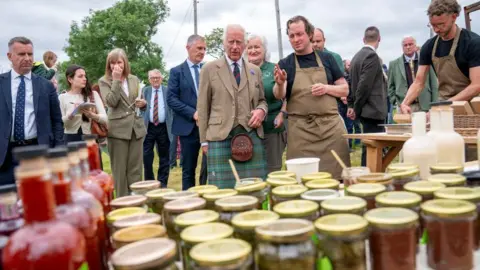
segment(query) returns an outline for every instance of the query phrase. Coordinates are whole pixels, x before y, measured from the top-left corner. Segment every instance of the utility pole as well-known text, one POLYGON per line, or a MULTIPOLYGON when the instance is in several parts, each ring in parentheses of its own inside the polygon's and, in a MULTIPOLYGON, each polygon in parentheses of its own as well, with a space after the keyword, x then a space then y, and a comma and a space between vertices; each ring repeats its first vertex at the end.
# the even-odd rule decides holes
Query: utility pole
POLYGON ((276 19, 277 25, 277 31, 278 45, 279 55, 279 59, 283 59, 283 48, 281 34, 282 34, 281 27, 280 13, 279 0, 275 0, 276 19))
POLYGON ((198 32, 197 11, 197 2, 198 4, 197 0, 193 0, 194 17, 194 34, 197 34, 198 32))

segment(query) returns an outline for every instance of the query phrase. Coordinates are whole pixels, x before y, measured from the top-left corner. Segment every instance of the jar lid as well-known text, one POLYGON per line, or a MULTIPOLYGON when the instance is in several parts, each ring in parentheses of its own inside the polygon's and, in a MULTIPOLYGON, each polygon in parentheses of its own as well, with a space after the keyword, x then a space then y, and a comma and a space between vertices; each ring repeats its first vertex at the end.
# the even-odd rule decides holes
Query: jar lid
POLYGON ((271 186, 274 187, 285 185, 289 185, 298 184, 297 180, 295 178, 289 177, 282 177, 278 176, 280 177, 271 178, 267 178, 266 182, 271 186))
POLYGON ((387 172, 389 173, 393 172, 402 171, 419 170, 419 166, 415 164, 409 163, 393 163, 395 164, 390 164, 387 168, 387 172))
POLYGON ((424 213, 439 217, 452 217, 471 216, 476 213, 476 205, 470 202, 461 200, 445 199, 437 199, 431 200, 426 202, 421 205, 421 208, 424 213))
POLYGON ((378 208, 367 211, 364 217, 370 224, 380 228, 384 228, 388 229, 393 228, 403 227, 417 223, 419 219, 419 215, 415 212, 409 209, 404 208, 390 207, 386 207, 384 208, 378 208))
POLYGON ((358 183, 372 183, 385 184, 392 180, 392 175, 388 173, 370 173, 370 174, 359 176, 357 178, 358 183))
POLYGON ((179 199, 172 201, 169 202, 164 205, 164 211, 170 212, 173 213, 181 213, 194 210, 197 210, 205 207, 206 203, 206 200, 202 198, 196 197, 192 197, 194 198, 187 198, 179 199))
POLYGON ((368 222, 362 217, 358 215, 350 214, 332 214, 320 218, 315 222, 315 226, 318 232, 323 234, 339 236, 352 236, 359 235, 367 231, 368 227, 368 222))
POLYGON ((464 168, 465 167, 461 164, 447 163, 440 163, 430 166, 430 169, 439 172, 450 172, 455 171, 462 172, 464 168))
POLYGON ((294 197, 298 197, 303 193, 308 190, 305 186, 298 184, 294 185, 288 185, 276 187, 272 190, 272 194, 276 195, 274 196, 289 198, 294 197))
POLYGON ((117 198, 111 201, 110 204, 113 208, 119 208, 130 207, 143 206, 146 202, 147 198, 145 196, 141 195, 132 195, 130 196, 126 196, 117 198))
POLYGON ((294 218, 301 217, 309 214, 314 213, 319 210, 319 206, 317 203, 307 200, 290 200, 292 201, 287 201, 276 204, 273 209, 278 214, 283 217, 294 218))
POLYGON ((412 177, 418 175, 420 171, 418 168, 414 168, 416 169, 405 170, 401 170, 388 172, 392 175, 393 178, 412 177))
POLYGON ((192 226, 188 227, 181 232, 181 239, 186 242, 194 244, 215 240, 227 238, 231 237, 233 234, 233 228, 230 226, 223 223, 215 222, 213 223, 206 223, 192 226))
POLYGON ((158 189, 152 190, 146 193, 145 196, 149 199, 157 199, 162 198, 165 194, 174 193, 175 191, 174 189, 164 188, 160 188, 162 189, 158 189))
POLYGON ((145 181, 141 181, 134 183, 130 185, 130 189, 134 191, 145 190, 149 190, 156 189, 160 187, 160 182, 156 180, 149 180, 145 181))
POLYGON ((108 223, 112 223, 118 220, 129 216, 147 213, 147 209, 140 207, 125 207, 127 208, 122 208, 109 212, 106 217, 108 223))
POLYGON ((309 239, 314 233, 314 227, 312 222, 307 220, 299 219, 290 219, 280 219, 267 224, 256 227, 255 230, 257 239, 267 241, 278 243, 292 243, 301 242, 309 239))
POLYGON ((199 224, 214 222, 218 221, 220 215, 216 212, 211 210, 197 210, 195 211, 187 212, 179 215, 176 217, 174 221, 177 226, 185 228, 186 227, 199 224))
POLYGON ((374 196, 386 191, 386 187, 384 185, 376 183, 360 183, 358 184, 354 184, 348 187, 347 188, 347 193, 350 195, 363 197, 368 196, 374 196))
POLYGON ((190 198, 199 197, 199 194, 195 192, 189 191, 180 191, 176 192, 170 193, 165 194, 162 196, 164 201, 167 202, 179 199, 190 198))
POLYGON ((199 195, 203 195, 203 194, 218 190, 218 187, 213 185, 198 185, 200 186, 195 186, 188 189, 188 191, 192 191, 198 193, 199 195))
POLYGON ((315 190, 310 190, 303 193, 301 196, 302 199, 307 200, 318 202, 324 201, 324 200, 338 197, 341 195, 338 191, 330 189, 313 189, 315 190))
POLYGON ((422 200, 421 196, 415 193, 406 191, 393 191, 389 192, 385 192, 380 194, 375 197, 375 201, 383 207, 410 207, 419 206, 422 200))
POLYGON ((145 270, 159 267, 168 263, 169 262, 174 260, 177 254, 176 242, 167 238, 155 238, 153 239, 148 239, 129 244, 120 248, 113 253, 111 257, 111 262, 115 269, 132 269, 145 270))
POLYGON ((258 198, 252 196, 244 195, 235 195, 237 196, 233 196, 216 200, 215 202, 215 206, 222 211, 240 211, 251 210, 254 208, 256 208, 259 202, 258 198))
POLYGON ((340 184, 340 183, 338 180, 326 178, 324 179, 317 179, 311 180, 305 183, 306 187, 310 189, 338 189, 340 184))
POLYGON ((404 190, 417 193, 417 194, 426 195, 432 194, 436 191, 446 187, 444 184, 438 182, 424 181, 414 181, 408 183, 404 185, 404 190))
POLYGON ((253 210, 244 212, 234 216, 231 222, 234 227, 253 230, 255 227, 270 223, 280 218, 278 214, 274 212, 265 210, 253 210))
POLYGON ((190 252, 190 256, 195 263, 200 266, 213 266, 211 267, 233 264, 237 262, 247 258, 250 254, 252 252, 252 248, 250 244, 243 240, 237 239, 222 239, 201 243, 193 247, 190 252))
POLYGON ((268 178, 275 178, 280 176, 285 177, 296 178, 296 173, 294 172, 282 170, 283 171, 278 171, 272 172, 268 174, 268 178))
POLYGON ((341 197, 329 199, 326 200, 321 203, 321 208, 327 210, 337 212, 347 213, 348 212, 360 210, 365 209, 367 204, 365 200, 361 198, 352 196, 343 196, 345 197, 341 197))
POLYGON ((116 221, 113 224, 114 228, 118 230, 124 228, 141 225, 154 224, 160 224, 161 220, 161 216, 155 213, 146 213, 144 214, 139 214, 126 217, 116 221))
POLYGON ((446 187, 448 188, 441 189, 435 192, 434 194, 435 198, 440 199, 449 199, 464 200, 476 203, 480 201, 480 190, 476 190, 472 188, 466 187, 446 187))
POLYGON ((462 185, 466 182, 466 178, 462 175, 458 174, 434 174, 436 175, 431 175, 428 179, 428 181, 434 182, 441 183, 445 184, 447 187, 450 186, 462 185))
POLYGON ((243 182, 235 186, 235 190, 238 192, 243 193, 247 193, 251 192, 260 191, 266 188, 267 184, 265 182, 261 181, 256 181, 258 182, 253 182, 247 183, 249 182, 243 182))
POLYGON ((134 242, 146 239, 153 238, 157 238, 165 236, 167 230, 163 226, 159 225, 150 224, 146 225, 143 225, 125 228, 117 231, 112 235, 113 240, 117 242, 128 243, 134 242))
POLYGON ((238 193, 236 190, 232 189, 219 189, 214 191, 213 191, 203 194, 203 198, 210 202, 219 199, 234 196, 238 194, 238 193))
POLYGON ((320 179, 331 179, 332 177, 332 175, 330 173, 326 172, 317 172, 313 173, 310 173, 302 176, 302 182, 305 183, 309 181, 320 179))

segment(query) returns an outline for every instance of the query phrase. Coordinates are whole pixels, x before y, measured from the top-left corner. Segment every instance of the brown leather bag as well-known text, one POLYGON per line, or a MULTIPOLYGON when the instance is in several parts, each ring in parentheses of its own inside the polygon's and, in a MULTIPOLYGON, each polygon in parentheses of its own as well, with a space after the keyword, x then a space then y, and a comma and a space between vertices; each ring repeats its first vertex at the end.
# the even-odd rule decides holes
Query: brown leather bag
POLYGON ((231 141, 231 145, 232 159, 238 162, 245 162, 250 160, 253 156, 253 142, 251 138, 250 138, 248 134, 242 133, 243 134, 238 134, 233 137, 231 141))
MULTIPOLYGON (((91 133, 94 134, 98 135, 99 138, 103 138, 107 137, 108 131, 108 129, 106 125, 105 124, 101 124, 96 121, 92 119, 91 120, 91 133)), ((95 103, 95 100, 94 95, 92 90, 90 97, 90 101, 91 103, 95 103)))

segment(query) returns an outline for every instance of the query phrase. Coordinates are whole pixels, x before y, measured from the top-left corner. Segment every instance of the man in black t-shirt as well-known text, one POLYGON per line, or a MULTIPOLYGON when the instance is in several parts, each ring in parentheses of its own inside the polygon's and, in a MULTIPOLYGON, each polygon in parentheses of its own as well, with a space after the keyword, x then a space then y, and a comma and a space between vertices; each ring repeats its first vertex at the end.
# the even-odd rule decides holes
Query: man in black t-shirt
POLYGON ((410 104, 418 97, 424 86, 430 66, 433 66, 437 75, 439 82, 439 100, 464 101, 468 101, 480 94, 480 36, 468 30, 459 28, 455 22, 459 15, 461 8, 456 0, 433 0, 428 9, 428 14, 431 26, 437 35, 426 42, 422 47, 420 53, 419 67, 415 81, 410 87, 406 96, 400 107, 402 113, 411 113, 410 104))

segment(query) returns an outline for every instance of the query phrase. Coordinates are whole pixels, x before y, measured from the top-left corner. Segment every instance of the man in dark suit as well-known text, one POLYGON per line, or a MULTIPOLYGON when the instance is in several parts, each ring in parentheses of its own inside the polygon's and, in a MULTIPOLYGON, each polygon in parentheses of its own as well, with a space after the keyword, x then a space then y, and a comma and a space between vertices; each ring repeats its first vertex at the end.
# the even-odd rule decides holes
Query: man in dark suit
POLYGON ((143 90, 143 96, 147 103, 147 107, 144 113, 144 121, 147 128, 147 134, 144 141, 144 175, 146 180, 151 180, 155 179, 152 166, 154 158, 154 148, 156 143, 159 160, 159 165, 157 178, 161 183, 161 187, 167 187, 169 174, 169 150, 171 141, 170 141, 168 129, 171 127, 171 113, 166 101, 167 99, 168 88, 162 85, 163 77, 160 71, 156 69, 149 71, 148 75, 150 86, 146 86, 143 90))
POLYGON ((8 43, 9 51, 7 55, 12 64, 12 71, 0 75, 0 185, 14 184, 14 168, 17 164, 12 155, 12 148, 30 145, 43 144, 52 147, 64 144, 63 140, 64 136, 62 118, 58 97, 53 84, 45 79, 32 74, 33 54, 33 44, 27 37, 14 37, 8 43))
MULTIPOLYGON (((168 84, 169 91, 167 101, 168 105, 174 113, 172 128, 172 134, 180 136, 181 151, 183 156, 182 167, 182 189, 186 190, 191 187, 195 186, 195 172, 197 165, 200 146, 198 123, 197 100, 199 88, 200 70, 202 66, 201 63, 205 55, 206 49, 205 39, 198 35, 193 35, 188 38, 187 45, 188 57, 185 62, 171 69, 168 84)), ((206 184, 207 179, 206 155, 202 156, 202 167, 200 175, 200 185, 206 184)))
MULTIPOLYGON (((379 124, 384 124, 387 116, 387 102, 386 79, 382 66, 381 60, 376 51, 380 42, 380 34, 377 27, 371 26, 366 29, 364 37, 364 46, 353 58, 351 62, 351 83, 353 98, 353 104, 349 104, 349 109, 347 115, 352 119, 359 118, 363 126, 363 133, 374 133, 383 132, 384 128, 379 124)), ((362 166, 366 166, 366 150, 364 145, 362 152, 362 166)))

